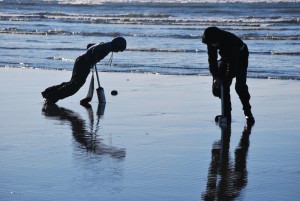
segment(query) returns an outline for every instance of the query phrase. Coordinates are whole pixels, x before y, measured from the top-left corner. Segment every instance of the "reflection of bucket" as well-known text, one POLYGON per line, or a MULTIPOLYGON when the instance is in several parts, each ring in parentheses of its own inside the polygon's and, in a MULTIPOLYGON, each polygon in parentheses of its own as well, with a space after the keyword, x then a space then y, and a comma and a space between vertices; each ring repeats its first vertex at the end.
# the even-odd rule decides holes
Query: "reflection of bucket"
POLYGON ((100 103, 106 103, 106 97, 105 99, 104 89, 101 87, 100 87, 96 89, 99 102, 100 103))

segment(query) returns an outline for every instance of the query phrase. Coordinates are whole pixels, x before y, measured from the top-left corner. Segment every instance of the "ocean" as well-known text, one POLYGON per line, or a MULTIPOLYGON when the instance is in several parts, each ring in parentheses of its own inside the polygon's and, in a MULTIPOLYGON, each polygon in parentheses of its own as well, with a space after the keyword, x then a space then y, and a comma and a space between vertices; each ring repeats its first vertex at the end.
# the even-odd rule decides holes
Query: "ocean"
POLYGON ((127 50, 113 55, 113 65, 108 65, 110 56, 102 60, 97 66, 100 71, 107 72, 149 73, 159 74, 205 76, 209 75, 207 57, 206 46, 200 42, 204 29, 210 26, 215 26, 233 33, 242 38, 249 48, 250 54, 248 72, 248 77, 267 79, 287 79, 300 80, 300 0, 285 1, 273 0, 206 1, 202 0, 142 0, 130 1, 114 0, 107 1, 93 0, 0 0, 0 35, 1 39, 0 50, 0 68, 23 68, 61 70, 72 70, 75 59, 86 51, 86 44, 111 41, 114 37, 121 36, 125 37, 127 41, 127 50))

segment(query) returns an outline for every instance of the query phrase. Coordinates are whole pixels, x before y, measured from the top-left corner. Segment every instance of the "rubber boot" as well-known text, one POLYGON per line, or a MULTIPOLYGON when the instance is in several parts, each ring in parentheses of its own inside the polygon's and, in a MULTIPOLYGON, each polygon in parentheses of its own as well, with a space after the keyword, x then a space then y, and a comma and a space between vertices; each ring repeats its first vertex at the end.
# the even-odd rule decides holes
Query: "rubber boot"
POLYGON ((244 112, 246 120, 247 125, 253 125, 255 122, 255 120, 251 111, 251 109, 245 109, 244 112))

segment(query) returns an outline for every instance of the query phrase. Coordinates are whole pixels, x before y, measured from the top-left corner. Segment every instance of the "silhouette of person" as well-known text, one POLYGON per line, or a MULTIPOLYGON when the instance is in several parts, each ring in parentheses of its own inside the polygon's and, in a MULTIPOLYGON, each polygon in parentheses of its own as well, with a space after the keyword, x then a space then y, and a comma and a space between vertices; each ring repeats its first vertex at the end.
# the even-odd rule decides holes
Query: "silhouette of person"
POLYGON ((111 52, 123 52, 126 48, 126 40, 122 37, 117 37, 110 42, 104 43, 93 44, 85 53, 77 58, 75 62, 71 79, 69 82, 64 82, 59 85, 54 85, 56 86, 49 87, 42 92, 41 93, 47 104, 54 104, 58 101, 65 98, 73 95, 84 85, 92 67, 97 63, 104 58, 111 52))
POLYGON ((233 200, 239 196, 242 189, 247 185, 248 180, 247 165, 246 167, 247 157, 248 151, 250 143, 249 139, 251 132, 252 126, 249 127, 245 126, 244 130, 241 137, 239 144, 235 150, 235 162, 233 162, 229 152, 230 145, 231 127, 229 124, 227 127, 223 127, 222 133, 221 140, 214 142, 212 148, 212 156, 210 165, 208 173, 206 192, 202 194, 202 200, 209 201, 225 201, 229 201, 233 200))
MULTIPOLYGON (((100 115, 98 115, 98 119, 97 124, 94 130, 94 120, 93 111, 91 105, 86 105, 85 107, 88 111, 90 123, 91 128, 88 130, 84 120, 80 116, 80 115, 76 113, 71 110, 60 107, 56 105, 49 105, 45 104, 42 110, 42 114, 48 118, 57 120, 63 122, 69 122, 71 126, 74 139, 87 151, 95 154, 102 155, 109 155, 115 158, 124 158, 126 154, 125 149, 121 148, 117 148, 103 143, 97 138, 97 134, 99 126, 100 115)), ((103 108, 98 108, 98 111, 103 111, 103 108)))
POLYGON ((224 90, 224 111, 228 121, 231 121, 231 109, 230 87, 232 83, 233 78, 237 78, 236 79, 235 89, 238 95, 243 106, 244 113, 248 124, 254 124, 255 120, 251 111, 250 98, 250 94, 246 83, 247 79, 247 75, 248 61, 249 53, 247 45, 238 37, 232 33, 220 29, 216 27, 208 27, 204 32, 202 38, 202 43, 206 44, 207 46, 209 69, 213 77, 213 92, 214 96, 221 97, 220 86, 222 82, 224 90), (222 58, 218 60, 218 55, 222 58))

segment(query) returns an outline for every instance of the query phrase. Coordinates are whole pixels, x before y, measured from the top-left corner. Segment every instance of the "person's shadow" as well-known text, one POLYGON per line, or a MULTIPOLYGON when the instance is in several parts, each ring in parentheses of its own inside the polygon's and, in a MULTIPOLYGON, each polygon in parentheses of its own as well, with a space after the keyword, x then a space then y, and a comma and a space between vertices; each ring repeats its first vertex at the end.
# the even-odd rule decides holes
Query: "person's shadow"
POLYGON ((44 105, 42 109, 42 114, 47 118, 52 119, 63 122, 69 122, 71 127, 72 133, 74 138, 79 144, 80 148, 97 155, 109 155, 115 158, 124 158, 126 155, 126 150, 123 148, 117 148, 113 146, 104 144, 99 137, 99 125, 100 119, 104 113, 105 108, 105 104, 99 104, 97 111, 97 121, 95 126, 94 113, 91 105, 89 104, 83 105, 87 110, 90 124, 90 128, 87 128, 86 121, 82 119, 80 115, 69 109, 64 108, 59 106, 55 105, 44 105))
POLYGON ((248 176, 246 163, 247 159, 247 155, 250 143, 249 139, 251 132, 252 126, 246 127, 244 129, 239 143, 235 150, 235 155, 234 162, 232 158, 231 158, 229 150, 230 146, 231 126, 230 123, 228 126, 222 128, 221 140, 214 142, 212 146, 212 156, 210 166, 208 171, 208 175, 206 188, 206 192, 202 194, 202 200, 209 201, 231 201, 238 197, 243 189, 247 184, 248 180, 248 176))

